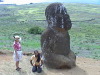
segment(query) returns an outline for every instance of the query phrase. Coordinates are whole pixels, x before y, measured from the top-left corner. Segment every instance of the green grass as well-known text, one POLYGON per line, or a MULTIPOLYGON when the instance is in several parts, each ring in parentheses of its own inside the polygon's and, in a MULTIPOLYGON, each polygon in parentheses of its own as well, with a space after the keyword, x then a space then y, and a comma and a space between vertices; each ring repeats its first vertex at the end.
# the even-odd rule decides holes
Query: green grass
MULTIPOLYGON (((47 23, 42 21, 33 21, 36 20, 45 20, 45 16, 44 14, 46 6, 50 4, 48 3, 39 3, 39 4, 21 5, 3 5, 5 6, 0 5, 0 24, 0 50, 6 49, 7 50, 13 50, 12 46, 13 44, 13 35, 16 34, 20 35, 22 38, 22 50, 25 51, 36 50, 41 50, 40 41, 40 36, 42 35, 37 35, 29 34, 28 31, 31 28, 35 26, 38 26, 42 28, 46 28, 47 27, 47 23), (5 14, 9 14, 10 15, 5 15, 5 14)), ((71 50, 72 50, 79 56, 81 56, 93 58, 100 59, 100 40, 100 5, 83 4, 69 3, 64 3, 65 8, 66 7, 72 21, 80 21, 92 19, 96 19, 95 20, 86 22, 72 22, 73 24, 71 31, 70 29, 69 31, 71 39, 71 50)))

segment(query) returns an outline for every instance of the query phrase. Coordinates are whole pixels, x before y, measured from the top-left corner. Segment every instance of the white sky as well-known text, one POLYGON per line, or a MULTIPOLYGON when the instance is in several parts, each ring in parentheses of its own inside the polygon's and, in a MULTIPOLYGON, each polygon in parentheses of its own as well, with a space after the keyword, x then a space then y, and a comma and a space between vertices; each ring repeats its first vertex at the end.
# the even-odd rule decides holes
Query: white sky
MULTIPOLYGON (((55 0, 3 0, 5 1, 0 3, 7 4, 27 4, 32 2, 33 3, 46 2, 50 2, 55 0)), ((56 0, 56 1, 57 1, 58 0, 56 0)))
MULTIPOLYGON (((64 0, 2 0, 5 2, 0 2, 0 4, 25 4, 34 3, 47 2, 58 2, 58 1, 60 2, 64 1, 64 0)), ((84 0, 82 1, 84 2, 88 2, 88 1, 92 3, 96 2, 100 4, 100 0, 84 0)), ((80 2, 83 0, 66 0, 65 1, 68 2, 66 1, 71 2, 78 2, 76 1, 80 2)))

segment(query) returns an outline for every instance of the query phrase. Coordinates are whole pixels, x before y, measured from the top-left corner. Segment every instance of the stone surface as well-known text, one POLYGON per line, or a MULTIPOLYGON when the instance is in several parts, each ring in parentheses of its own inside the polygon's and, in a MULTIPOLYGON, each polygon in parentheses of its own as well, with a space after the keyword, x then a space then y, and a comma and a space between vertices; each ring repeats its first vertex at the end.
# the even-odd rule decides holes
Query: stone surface
POLYGON ((64 4, 58 3, 53 3, 48 6, 47 7, 45 11, 45 13, 46 19, 48 23, 48 27, 47 28, 43 33, 41 37, 41 46, 44 57, 44 62, 47 67, 54 68, 71 68, 75 66, 76 57, 74 53, 70 50, 70 37, 68 31, 71 27, 72 26, 71 21, 66 9, 63 5, 64 4))

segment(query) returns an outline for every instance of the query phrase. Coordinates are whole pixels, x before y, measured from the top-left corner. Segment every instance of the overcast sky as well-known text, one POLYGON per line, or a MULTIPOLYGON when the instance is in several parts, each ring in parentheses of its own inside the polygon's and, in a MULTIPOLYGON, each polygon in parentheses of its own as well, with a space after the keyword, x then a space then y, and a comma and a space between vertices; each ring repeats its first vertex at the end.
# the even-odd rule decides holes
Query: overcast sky
POLYGON ((85 3, 96 3, 100 2, 100 0, 2 0, 5 2, 0 2, 1 5, 1 3, 4 4, 25 4, 34 3, 47 2, 78 2, 82 3, 80 2, 85 3))
POLYGON ((32 2, 33 3, 38 3, 43 2, 47 2, 58 1, 56 0, 4 0, 4 2, 2 3, 7 4, 27 4, 32 2))

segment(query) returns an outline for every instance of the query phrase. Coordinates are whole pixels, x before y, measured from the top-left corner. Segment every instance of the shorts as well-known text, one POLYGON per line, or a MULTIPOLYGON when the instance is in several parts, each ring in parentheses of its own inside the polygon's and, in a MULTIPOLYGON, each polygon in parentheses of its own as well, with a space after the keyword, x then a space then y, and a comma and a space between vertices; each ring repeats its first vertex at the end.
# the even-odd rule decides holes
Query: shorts
POLYGON ((17 51, 18 57, 17 59, 16 54, 14 50, 13 59, 16 61, 20 61, 21 60, 23 55, 22 52, 23 51, 17 51))

